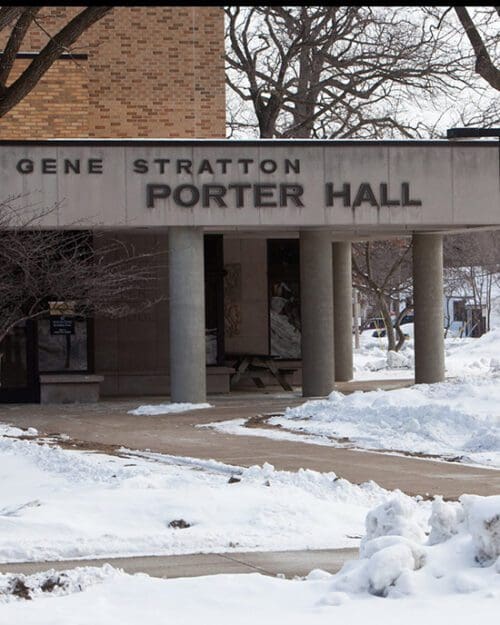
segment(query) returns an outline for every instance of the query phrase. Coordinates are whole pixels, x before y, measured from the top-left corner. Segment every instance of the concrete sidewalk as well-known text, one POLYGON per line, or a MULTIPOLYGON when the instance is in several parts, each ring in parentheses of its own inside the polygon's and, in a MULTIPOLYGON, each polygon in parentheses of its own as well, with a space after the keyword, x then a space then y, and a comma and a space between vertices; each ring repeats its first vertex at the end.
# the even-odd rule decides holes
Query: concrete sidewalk
MULTIPOLYGON (((500 493, 500 471, 467 466, 461 464, 325 446, 298 441, 285 441, 256 436, 258 429, 251 429, 248 436, 229 435, 198 426, 212 422, 282 412, 286 407, 301 404, 305 400, 296 393, 247 393, 243 392, 222 396, 210 396, 209 400, 213 407, 184 413, 158 416, 132 416, 129 411, 143 404, 168 402, 168 398, 162 397, 108 400, 93 404, 51 405, 3 405, 0 409, 0 421, 23 427, 36 427, 42 435, 65 433, 73 439, 76 447, 94 449, 111 453, 121 446, 136 450, 149 450, 166 454, 216 460, 235 465, 248 466, 269 462, 278 469, 295 471, 303 467, 323 472, 332 471, 355 484, 371 480, 388 489, 400 489, 410 495, 442 495, 446 498, 455 498, 464 493, 491 495, 500 493)), ((346 383, 337 387, 344 392, 361 389, 402 387, 411 384, 411 380, 385 381, 346 383)))
POLYGON ((321 550, 301 551, 222 553, 169 556, 153 556, 122 558, 108 558, 102 559, 0 564, 0 573, 21 573, 26 575, 51 569, 62 570, 84 566, 102 566, 106 562, 131 574, 141 572, 156 577, 168 578, 201 576, 205 575, 243 573, 258 573, 274 576, 280 574, 290 578, 307 575, 312 569, 319 568, 335 574, 345 561, 357 557, 359 549, 338 549, 336 550, 321 550))

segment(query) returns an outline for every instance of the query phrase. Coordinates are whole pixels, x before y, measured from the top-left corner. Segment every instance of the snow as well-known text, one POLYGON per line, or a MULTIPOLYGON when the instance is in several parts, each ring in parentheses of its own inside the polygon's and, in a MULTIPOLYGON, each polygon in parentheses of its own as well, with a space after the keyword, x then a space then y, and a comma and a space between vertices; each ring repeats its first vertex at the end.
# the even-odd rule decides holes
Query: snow
POLYGON ((290 580, 258 574, 222 575, 174 579, 157 579, 143 574, 129 575, 108 565, 101 568, 84 567, 62 572, 49 571, 30 576, 0 575, 0 624, 22 623, 26 625, 65 625, 70 622, 79 624, 134 625, 138 622, 159 625, 167 620, 185 625, 249 625, 258 622, 280 625, 324 625, 339 622, 349 625, 368 622, 378 625, 395 625, 403 622, 409 625, 441 625, 444 621, 460 625, 468 625, 472 622, 496 622, 500 606, 500 559, 479 560, 475 531, 476 523, 482 526, 480 534, 493 536, 497 530, 488 525, 489 520, 500 517, 500 497, 480 497, 462 496, 459 502, 446 502, 437 498, 427 510, 426 531, 422 534, 421 508, 397 495, 370 511, 358 559, 347 562, 339 572, 333 575, 317 569, 304 578, 290 580), (32 598, 27 600, 12 594, 15 581, 20 578, 32 598), (447 530, 436 543, 429 539, 437 523, 440 533, 446 525, 447 530), (61 580, 51 591, 46 580, 61 580))
MULTIPOLYGON (((500 314, 497 305, 492 318, 498 327, 478 338, 446 338, 445 343, 447 382, 429 385, 422 384, 394 390, 359 391, 346 396, 333 391, 327 399, 308 401, 298 407, 286 409, 284 415, 268 418, 267 423, 275 428, 246 428, 244 419, 205 424, 199 427, 211 427, 228 434, 251 436, 265 436, 270 438, 300 441, 306 443, 423 455, 493 468, 500 467, 500 329, 500 314)), ((373 330, 368 330, 361 335, 361 348, 354 350, 355 380, 370 379, 412 379, 414 362, 413 339, 407 340, 402 350, 396 353, 386 351, 386 339, 372 336, 373 330)), ((403 328, 411 337, 413 325, 408 323, 403 328)))
POLYGON ((389 498, 392 493, 371 482, 355 486, 335 474, 304 470, 296 472, 278 471, 270 464, 246 468, 218 462, 122 450, 123 457, 63 449, 29 440, 19 440, 0 436, 0 481, 2 485, 0 508, 0 562, 33 561, 140 555, 159 555, 240 551, 311 549, 356 546, 363 529, 364 517, 372 506, 389 498), (174 527, 181 521, 190 526, 182 528, 174 527))
POLYGON ((142 405, 135 409, 127 412, 131 414, 139 416, 152 416, 168 414, 175 414, 193 410, 204 409, 212 407, 210 403, 200 403, 179 402, 175 403, 167 403, 152 405, 142 405))
POLYGON ((227 433, 299 440, 304 442, 336 446, 347 446, 375 450, 386 450, 435 456, 490 467, 500 467, 500 374, 470 379, 461 378, 430 385, 423 384, 389 391, 379 390, 364 392, 358 391, 346 396, 335 391, 325 400, 312 400, 293 408, 287 408, 282 416, 271 416, 266 422, 277 429, 246 428, 244 419, 203 424, 227 433))

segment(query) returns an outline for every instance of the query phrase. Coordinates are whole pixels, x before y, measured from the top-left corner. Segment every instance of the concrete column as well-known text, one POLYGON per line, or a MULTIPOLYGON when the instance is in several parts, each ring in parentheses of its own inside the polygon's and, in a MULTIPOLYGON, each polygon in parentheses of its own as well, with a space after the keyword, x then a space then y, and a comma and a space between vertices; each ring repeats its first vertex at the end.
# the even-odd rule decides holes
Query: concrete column
POLYGON ((327 231, 309 231, 305 230, 300 232, 300 262, 301 316, 302 336, 301 341, 302 357, 303 397, 324 396, 333 391, 334 383, 333 288, 331 234, 327 231))
POLYGON ((351 242, 333 242, 333 300, 334 322, 335 370, 335 381, 350 381, 353 377, 353 344, 352 329, 353 325, 352 304, 352 276, 351 253, 351 242))
POLYGON ((205 331, 204 257, 203 229, 192 227, 170 227, 169 232, 169 301, 170 353, 170 393, 172 402, 191 402, 196 403, 206 401, 206 354, 205 331))
POLYGON ((443 249, 442 234, 413 234, 413 279, 415 322, 414 328, 415 340, 415 383, 432 383, 444 381, 444 324, 443 301, 443 249))

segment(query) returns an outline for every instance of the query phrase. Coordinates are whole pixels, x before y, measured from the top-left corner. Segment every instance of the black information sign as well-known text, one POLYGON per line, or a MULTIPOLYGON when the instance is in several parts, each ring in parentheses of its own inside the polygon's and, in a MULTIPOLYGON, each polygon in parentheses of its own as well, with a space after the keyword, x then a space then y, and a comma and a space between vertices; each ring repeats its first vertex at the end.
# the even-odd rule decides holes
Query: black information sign
POLYGON ((74 318, 70 318, 63 316, 50 316, 50 335, 75 335, 75 323, 74 318))

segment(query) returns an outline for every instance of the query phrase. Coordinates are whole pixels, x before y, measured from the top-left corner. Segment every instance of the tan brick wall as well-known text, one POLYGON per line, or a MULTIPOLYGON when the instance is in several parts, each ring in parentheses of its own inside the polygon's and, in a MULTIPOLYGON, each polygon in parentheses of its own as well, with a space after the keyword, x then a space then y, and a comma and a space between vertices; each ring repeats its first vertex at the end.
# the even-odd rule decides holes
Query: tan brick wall
MULTIPOLYGON (((49 71, 31 94, 0 121, 0 136, 5 139, 26 139, 62 137, 188 137, 209 138, 225 136, 225 97, 223 51, 223 11, 220 7, 115 7, 111 13, 92 27, 75 45, 72 51, 88 54, 88 60, 60 59, 49 71)), ((50 33, 56 32, 62 16, 73 14, 78 9, 73 8, 49 8, 47 13, 41 15, 42 28, 50 33)), ((31 28, 22 52, 38 50, 47 40, 47 35, 36 25, 31 28)), ((29 60, 19 59, 15 69, 26 66, 29 60)), ((6 43, 4 34, 0 44, 6 43)))
MULTIPOLYGON (((86 60, 79 60, 77 64, 69 59, 59 60, 48 70, 43 83, 38 85, 29 95, 0 120, 0 138, 5 140, 83 137, 88 137, 88 93, 86 60)), ((18 59, 13 70, 13 79, 31 62, 26 59, 18 59)))

